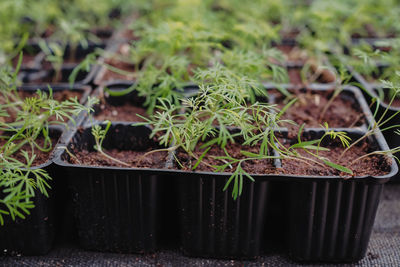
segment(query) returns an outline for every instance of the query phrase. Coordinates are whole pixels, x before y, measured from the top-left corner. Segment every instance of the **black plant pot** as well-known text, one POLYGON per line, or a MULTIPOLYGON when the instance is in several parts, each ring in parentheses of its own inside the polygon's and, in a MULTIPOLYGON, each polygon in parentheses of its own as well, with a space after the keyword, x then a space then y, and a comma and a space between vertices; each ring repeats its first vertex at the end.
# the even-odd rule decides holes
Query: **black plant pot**
MULTIPOLYGON (((84 249, 102 251, 107 251, 131 253, 146 253, 155 251, 158 247, 159 237, 159 231, 164 218, 163 213, 158 207, 170 201, 170 197, 161 201, 160 196, 165 195, 163 191, 169 187, 163 187, 164 183, 171 182, 167 171, 154 169, 139 169, 108 167, 99 167, 69 164, 68 159, 69 155, 62 149, 55 161, 68 175, 68 182, 72 191, 74 208, 78 233, 79 243, 84 249)), ((130 122, 123 124, 119 123, 112 125, 104 142, 104 148, 115 148, 123 150, 131 149, 140 151, 151 145, 149 137, 151 130, 143 126, 133 127, 130 122)), ((66 137, 65 142, 70 152, 73 146, 75 148, 93 150, 94 139, 91 133, 91 128, 87 128, 82 131, 73 131, 66 137)))
MULTIPOLYGON (((94 250, 126 252, 149 252, 157 249, 160 237, 166 237, 171 229, 180 230, 182 250, 185 254, 198 257, 229 258, 254 258, 263 253, 264 248, 268 249, 278 246, 284 247, 291 258, 297 261, 321 262, 332 262, 356 261, 365 255, 383 184, 392 176, 397 173, 397 167, 392 160, 389 174, 378 177, 355 177, 347 180, 337 176, 255 175, 255 183, 245 182, 243 194, 237 201, 233 200, 229 192, 223 192, 223 186, 230 175, 226 173, 193 172, 167 169, 135 169, 80 166, 67 163, 68 153, 60 149, 60 155, 56 157, 55 163, 69 173, 69 183, 73 191, 80 243, 85 248, 94 250), (157 203, 178 211, 181 222, 180 229, 158 226, 157 222, 169 220, 168 225, 176 225, 169 212, 161 212, 157 203), (179 204, 164 190, 170 190, 171 186, 178 190, 179 204), (272 228, 277 226, 276 230, 287 234, 285 243, 281 235, 278 245, 272 228), (126 205, 128 199, 136 205, 126 205), (163 182, 167 183, 170 187, 162 186, 163 182)), ((115 123, 112 128, 105 144, 120 149, 137 149, 148 144, 149 128, 141 128, 146 134, 141 133, 136 127, 126 127, 132 123, 115 123)), ((355 138, 366 131, 366 125, 374 122, 360 91, 350 87, 344 91, 344 97, 353 99, 365 115, 365 124, 353 129, 338 128, 334 129, 348 132, 350 136, 355 138)), ((88 128, 70 133, 65 141, 72 152, 72 145, 79 148, 90 148, 95 144, 88 128)), ((387 145, 379 131, 369 140, 377 150, 387 150, 387 145)), ((306 128, 303 135, 318 138, 324 130, 306 128)), ((315 85, 322 90, 329 90, 330 86, 315 85)), ((288 136, 287 131, 281 130, 281 134, 288 136)), ((275 166, 279 167, 279 161, 275 161, 275 166)))
MULTIPOLYGON (((42 169, 49 173, 52 180, 46 182, 52 187, 48 191, 49 197, 47 197, 38 190, 36 190, 35 195, 32 200, 35 207, 30 210, 30 215, 26 215, 25 219, 18 218, 13 222, 10 216, 5 217, 5 225, 0 227, 0 249, 2 253, 14 255, 18 254, 29 255, 44 255, 49 252, 53 245, 56 236, 57 216, 56 206, 63 200, 58 198, 59 192, 63 188, 60 184, 60 174, 57 168, 52 162, 54 152, 51 153, 47 162, 32 168, 35 169, 42 169)), ((59 136, 62 134, 62 129, 56 127, 50 128, 50 135, 59 136)))
MULTIPOLYGON (((399 170, 392 159, 388 174, 377 177, 373 176, 354 177, 349 179, 337 176, 313 176, 276 174, 272 175, 254 175, 255 183, 245 181, 243 195, 234 201, 229 193, 222 190, 230 174, 176 171, 179 184, 182 247, 185 254, 190 256, 233 259, 254 258, 262 254, 263 248, 269 249, 283 246, 290 257, 295 261, 310 262, 355 262, 365 256, 377 209, 383 184, 399 170), (280 239, 283 239, 282 233, 286 233, 286 245, 273 236, 271 227, 276 227, 274 231, 281 231, 280 239)), ((375 150, 387 150, 387 145, 381 134, 377 133, 373 138, 369 138, 367 142, 371 144, 375 150)), ((324 133, 322 129, 306 129, 303 135, 316 139, 324 133)), ((365 133, 362 129, 353 130, 347 129, 348 135, 355 140, 365 133)), ((278 133, 287 137, 289 132, 282 130, 278 133)), ((274 166, 281 167, 279 159, 274 166)))

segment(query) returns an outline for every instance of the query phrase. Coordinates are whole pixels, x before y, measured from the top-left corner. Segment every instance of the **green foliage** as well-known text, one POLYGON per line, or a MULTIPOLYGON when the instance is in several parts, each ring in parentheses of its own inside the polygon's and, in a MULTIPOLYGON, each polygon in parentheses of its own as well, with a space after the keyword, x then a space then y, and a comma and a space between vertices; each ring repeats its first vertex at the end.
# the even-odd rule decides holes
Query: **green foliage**
MULTIPOLYGON (((379 128, 390 130, 396 127, 387 125, 391 118, 384 118, 388 110, 368 130, 366 135, 351 144, 346 132, 335 132, 323 123, 324 133, 320 139, 303 141, 301 136, 304 125, 300 127, 297 143, 289 147, 282 146, 276 133, 283 123, 294 123, 280 118, 296 100, 285 90, 277 86, 291 100, 286 106, 279 109, 265 101, 269 96, 263 86, 264 83, 287 84, 289 79, 285 66, 289 59, 303 61, 302 79, 306 83, 314 82, 326 67, 325 62, 328 52, 334 51, 341 62, 336 73, 338 87, 320 115, 321 124, 326 111, 350 79, 345 70, 343 63, 351 65, 365 76, 380 81, 389 94, 380 93, 381 98, 375 103, 389 99, 389 107, 398 93, 400 43, 397 39, 372 45, 362 42, 356 46, 352 44, 353 37, 386 37, 399 34, 398 18, 399 8, 395 0, 340 0, 333 3, 323 0, 305 1, 273 0, 187 0, 153 0, 149 1, 99 0, 16 0, 2 0, 0 4, 0 65, 11 64, 18 70, 23 58, 18 56, 30 40, 38 40, 47 60, 56 71, 54 82, 60 78, 62 65, 66 60, 74 61, 77 48, 101 41, 95 34, 96 27, 122 29, 120 24, 130 20, 135 40, 124 44, 123 50, 108 56, 107 51, 97 50, 79 63, 68 79, 72 86, 80 70, 88 72, 99 56, 134 65, 134 72, 119 69, 107 60, 99 63, 114 72, 133 77, 135 84, 123 91, 115 92, 108 90, 108 94, 122 96, 135 90, 144 99, 150 118, 145 121, 153 127, 152 137, 157 137, 162 146, 185 151, 195 162, 190 168, 196 170, 214 145, 224 150, 228 144, 236 142, 259 148, 258 153, 243 151, 241 158, 234 158, 226 151, 225 156, 216 157, 222 164, 213 167, 217 172, 232 171, 231 176, 224 189, 232 188, 232 197, 237 198, 242 192, 244 179, 254 180, 243 166, 249 161, 276 158, 269 153, 273 150, 278 151, 279 157, 309 162, 350 174, 351 169, 321 157, 319 152, 328 150, 320 145, 327 138, 340 141, 346 151, 379 128), (287 37, 296 39, 298 47, 293 54, 285 55, 273 46, 287 37), (186 99, 184 89, 188 83, 195 83, 200 88, 195 96, 186 99), (201 142, 203 153, 199 156, 193 152, 201 142), (121 14, 115 18, 109 16, 117 8, 121 14), (307 152, 310 157, 302 157, 298 150, 307 152), (378 69, 377 64, 383 64, 386 68, 378 69), (71 58, 65 57, 67 50, 71 58)), ((0 187, 11 188, 2 203, 7 209, 0 209, 0 223, 5 215, 24 217, 32 206, 30 199, 36 188, 46 194, 46 174, 28 164, 34 162, 35 155, 25 154, 26 163, 16 162, 13 156, 27 143, 33 148, 48 151, 52 150, 48 137, 49 125, 64 124, 81 111, 89 111, 73 99, 59 103, 52 98, 52 93, 39 92, 33 97, 21 99, 16 91, 17 75, 10 73, 10 67, 0 68, 0 125, 1 137, 6 141, 0 150, 3 166, 0 187), (47 144, 40 148, 35 140, 39 136, 44 136, 47 144), (4 121, 12 116, 16 116, 9 124, 4 121)), ((110 121, 94 126, 92 132, 96 144, 94 148, 105 157, 124 165, 130 165, 109 156, 103 149, 103 142, 110 128, 110 121)), ((96 101, 89 98, 89 107, 96 101)))
POLYGON ((112 157, 105 152, 104 153, 103 147, 103 143, 109 130, 111 126, 111 122, 109 121, 104 121, 105 126, 104 130, 101 125, 94 125, 92 128, 92 134, 95 140, 94 150, 95 149, 105 157, 122 165, 129 167, 129 164, 112 157))
MULTIPOLYGON (((47 172, 39 167, 35 162, 36 156, 35 151, 39 150, 49 154, 53 148, 49 129, 53 125, 62 125, 67 126, 68 121, 73 121, 73 117, 82 112, 92 112, 91 108, 81 105, 76 98, 71 99, 60 102, 53 99, 52 89, 50 87, 48 93, 43 91, 38 90, 34 95, 25 98, 21 98, 15 85, 16 74, 9 71, 5 68, 0 68, 0 82, 0 131, 0 188, 2 196, 0 200, 0 224, 4 224, 4 217, 9 215, 13 221, 17 217, 24 218, 29 214, 29 210, 34 207, 32 199, 36 194, 41 193, 48 197, 48 191, 50 188, 48 181, 52 179, 47 172), (45 139, 42 146, 37 142, 39 137, 45 139), (19 160, 18 154, 22 156, 22 160, 19 160)), ((92 98, 88 98, 89 106, 98 102, 92 98)))

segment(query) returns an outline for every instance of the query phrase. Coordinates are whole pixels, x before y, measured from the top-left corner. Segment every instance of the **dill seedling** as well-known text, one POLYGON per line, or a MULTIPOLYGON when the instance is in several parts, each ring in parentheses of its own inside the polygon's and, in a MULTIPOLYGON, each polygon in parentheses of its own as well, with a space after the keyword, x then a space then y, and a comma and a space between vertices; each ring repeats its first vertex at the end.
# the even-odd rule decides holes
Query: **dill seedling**
POLYGON ((59 102, 52 98, 52 91, 50 87, 48 93, 38 90, 36 95, 22 99, 18 93, 15 83, 17 76, 17 72, 13 73, 0 71, 5 74, 0 77, 0 103, 2 103, 0 110, 0 138, 2 142, 0 146, 0 188, 2 196, 0 200, 0 224, 4 224, 4 217, 9 215, 13 221, 16 217, 25 218, 34 206, 32 199, 35 195, 41 193, 48 197, 48 191, 50 188, 48 181, 52 179, 45 170, 35 167, 36 151, 50 152, 53 149, 49 130, 52 125, 59 125, 68 126, 68 121, 74 121, 74 117, 83 112, 92 112, 90 105, 95 104, 97 99, 89 98, 87 107, 80 104, 77 98, 70 99, 65 101, 59 102), (36 140, 40 137, 44 139, 44 145, 40 146, 36 140), (21 154, 24 160, 17 160, 16 155, 21 154), (6 119, 12 120, 6 123, 6 119))

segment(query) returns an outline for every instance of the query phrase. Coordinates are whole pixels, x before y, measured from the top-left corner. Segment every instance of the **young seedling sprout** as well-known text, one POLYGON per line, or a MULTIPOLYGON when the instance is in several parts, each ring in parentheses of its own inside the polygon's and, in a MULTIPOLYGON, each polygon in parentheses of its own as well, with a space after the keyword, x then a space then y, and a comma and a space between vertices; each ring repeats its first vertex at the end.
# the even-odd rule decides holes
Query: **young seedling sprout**
MULTIPOLYGON (((340 64, 338 67, 338 73, 339 71, 338 77, 339 77, 334 91, 328 102, 325 106, 320 114, 319 119, 321 123, 328 109, 330 108, 334 101, 340 94, 343 90, 343 86, 349 83, 351 79, 352 78, 350 74, 348 74, 346 69, 344 65, 340 64)), ((358 122, 356 120, 354 123, 358 122)))
POLYGON ((100 125, 96 125, 92 127, 92 135, 94 136, 95 142, 94 149, 98 151, 103 156, 122 165, 129 167, 130 165, 111 156, 104 152, 103 147, 103 142, 109 130, 111 125, 111 121, 105 121, 104 124, 105 124, 105 128, 103 129, 100 125))

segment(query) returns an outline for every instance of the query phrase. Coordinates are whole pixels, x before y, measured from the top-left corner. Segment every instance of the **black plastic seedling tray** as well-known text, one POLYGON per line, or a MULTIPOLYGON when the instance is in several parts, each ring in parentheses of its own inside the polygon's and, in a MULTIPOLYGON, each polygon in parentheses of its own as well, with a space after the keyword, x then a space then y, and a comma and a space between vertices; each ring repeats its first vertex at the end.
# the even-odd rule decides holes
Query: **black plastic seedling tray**
MULTIPOLYGON (((0 227, 0 250, 5 254, 18 255, 16 254, 31 255, 44 255, 50 251, 56 238, 57 216, 56 211, 60 206, 60 201, 59 197, 60 190, 63 190, 60 179, 60 174, 52 161, 55 153, 55 148, 50 155, 48 161, 31 169, 42 169, 48 172, 52 180, 46 182, 52 187, 48 189, 49 199, 36 189, 35 196, 32 200, 35 206, 24 219, 17 218, 16 221, 12 221, 10 217, 5 217, 5 225, 0 227)), ((62 128, 58 127, 53 127, 49 129, 51 135, 62 135, 62 128)))
MULTIPOLYGON (((256 183, 246 183, 242 196, 235 202, 228 192, 222 192, 223 185, 230 175, 226 173, 191 172, 174 169, 134 169, 107 167, 94 167, 73 165, 66 162, 67 153, 61 149, 54 162, 69 173, 69 181, 75 196, 74 201, 81 245, 85 248, 92 250, 142 253, 162 249, 160 237, 169 236, 155 229, 169 230, 156 225, 161 221, 160 216, 165 216, 157 207, 157 203, 170 203, 179 213, 182 251, 188 255, 199 257, 228 258, 254 258, 275 246, 284 246, 289 256, 296 261, 355 262, 365 255, 383 184, 399 171, 393 160, 389 174, 378 177, 355 177, 348 179, 336 176, 299 176, 278 174, 270 175, 255 175, 256 183), (167 194, 160 193, 162 181, 178 190, 179 205, 167 194), (281 240, 278 244, 270 226, 276 226, 281 233, 281 240), (138 204, 134 207, 125 205, 127 198, 138 204), (145 207, 152 207, 144 213, 145 207)), ((150 131, 148 128, 135 128, 129 123, 114 123, 109 138, 120 149, 138 142, 143 145, 150 131), (139 135, 140 138, 131 139, 132 135, 139 135)), ((94 144, 90 132, 90 127, 85 129, 69 133, 65 141, 68 147, 72 144, 91 148, 94 144)), ((355 97, 365 116, 367 123, 372 123, 372 116, 360 91, 349 86, 344 92, 355 97)), ((378 130, 369 140, 380 150, 387 150, 387 144, 378 130)), ((366 131, 366 125, 351 129, 336 128, 335 130, 346 131, 352 136, 359 135, 366 131)), ((315 136, 323 130, 309 128, 304 130, 305 135, 315 136)), ((329 86, 323 87, 316 85, 317 90, 330 90, 329 86)))
MULTIPOLYGON (((168 217, 163 218, 159 206, 164 205, 166 200, 158 199, 166 188, 162 185, 168 182, 167 172, 163 170, 138 169, 111 167, 100 167, 71 164, 67 161, 68 155, 63 149, 54 162, 68 174, 68 180, 73 196, 73 202, 80 246, 86 249, 92 250, 134 253, 154 252, 158 247, 159 237, 158 233, 163 221, 168 221, 168 217)), ((104 142, 104 147, 110 147, 124 150, 128 149, 143 150, 151 144, 149 137, 151 130, 143 126, 133 127, 130 122, 113 124, 104 142)), ((65 143, 72 152, 72 145, 81 149, 93 150, 94 141, 90 127, 83 130, 74 131, 65 137, 65 143)))
MULTIPOLYGON (((258 183, 250 184, 238 201, 234 201, 228 192, 222 192, 222 187, 214 186, 214 191, 204 191, 205 194, 214 194, 219 201, 224 199, 229 202, 229 209, 223 209, 223 214, 215 215, 215 224, 210 224, 207 211, 209 198, 205 197, 202 208, 203 213, 200 221, 191 217, 191 211, 197 210, 198 202, 196 194, 192 195, 189 188, 197 185, 199 177, 195 174, 194 180, 187 176, 185 172, 168 169, 170 162, 165 162, 166 169, 138 169, 107 167, 96 167, 71 164, 67 162, 68 154, 60 152, 55 162, 68 173, 70 186, 73 192, 79 239, 80 245, 85 249, 105 251, 146 253, 159 249, 158 243, 170 243, 174 241, 176 235, 167 232, 177 228, 166 228, 160 225, 166 223, 172 226, 177 225, 179 221, 177 217, 169 219, 170 213, 160 210, 159 205, 170 211, 181 210, 182 216, 180 230, 183 241, 183 250, 190 255, 218 257, 253 258, 260 253, 264 220, 264 208, 268 183, 264 182, 258 187, 258 183), (203 239, 196 230, 201 228, 200 224, 204 226, 204 235, 209 229, 208 238, 204 238, 204 243, 197 239, 203 239), (176 195, 171 195, 166 190, 178 190, 181 205, 177 205, 176 195), (212 235, 213 229, 215 234, 220 233, 220 243, 215 244, 212 235), (219 231, 215 228, 218 222, 226 225, 227 229, 219 231), (171 240, 160 240, 164 237, 168 235, 171 240), (205 254, 203 249, 207 250, 210 254, 205 254), (159 234, 159 228, 165 232, 159 234)), ((148 146, 150 129, 142 126, 134 127, 129 123, 114 123, 110 129, 110 133, 105 142, 105 147, 110 145, 115 148, 139 150, 148 146)), ((82 131, 71 132, 65 140, 68 148, 90 149, 95 144, 90 132, 91 128, 86 128, 82 131)), ((221 185, 230 176, 224 173, 225 180, 215 174, 212 182, 221 185)), ((215 200, 214 205, 219 205, 215 200)))

